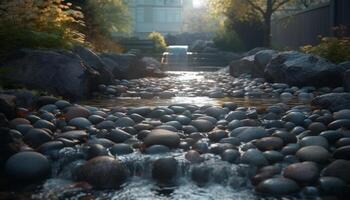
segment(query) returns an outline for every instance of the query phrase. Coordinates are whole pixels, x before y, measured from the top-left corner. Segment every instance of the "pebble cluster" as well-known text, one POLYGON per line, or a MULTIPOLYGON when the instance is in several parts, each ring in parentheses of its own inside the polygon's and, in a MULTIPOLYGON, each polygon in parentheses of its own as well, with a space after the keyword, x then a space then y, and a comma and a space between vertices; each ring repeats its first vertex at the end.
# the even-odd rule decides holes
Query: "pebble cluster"
POLYGON ((162 185, 176 184, 179 162, 169 152, 183 152, 188 163, 192 166, 190 172, 191 181, 201 186, 206 185, 209 181, 207 168, 200 164, 212 158, 207 155, 218 156, 223 161, 236 165, 248 166, 254 172, 248 176, 250 185, 254 186, 256 192, 271 195, 335 196, 342 198, 349 194, 350 172, 350 109, 332 113, 328 110, 316 110, 307 105, 289 108, 284 102, 270 106, 263 110, 246 107, 238 107, 235 103, 229 102, 219 106, 199 106, 186 104, 173 105, 166 107, 118 107, 107 109, 72 104, 66 101, 44 96, 38 99, 36 111, 18 107, 19 116, 9 122, 8 135, 12 140, 10 145, 17 147, 19 151, 6 160, 5 171, 9 180, 17 183, 42 181, 54 175, 52 162, 62 157, 67 149, 75 149, 77 153, 66 158, 59 168, 70 167, 71 179, 77 182, 86 182, 96 189, 116 189, 129 180, 133 176, 140 176, 118 157, 135 153, 160 156, 152 164, 152 179, 162 185))

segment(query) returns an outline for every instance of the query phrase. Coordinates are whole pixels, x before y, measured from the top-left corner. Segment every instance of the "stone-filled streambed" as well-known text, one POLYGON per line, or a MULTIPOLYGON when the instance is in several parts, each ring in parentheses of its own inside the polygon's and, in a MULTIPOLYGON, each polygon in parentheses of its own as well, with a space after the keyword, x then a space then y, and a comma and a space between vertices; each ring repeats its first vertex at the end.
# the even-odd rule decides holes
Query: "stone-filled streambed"
POLYGON ((116 199, 120 200, 157 199, 161 200, 234 199, 318 199, 324 197, 343 199, 349 194, 350 146, 350 110, 344 109, 336 111, 316 108, 310 105, 311 99, 322 94, 343 92, 342 88, 291 87, 285 84, 267 83, 262 79, 253 79, 248 76, 235 78, 223 73, 179 72, 169 72, 167 77, 116 81, 116 85, 100 85, 94 99, 75 104, 51 97, 41 97, 37 100, 36 108, 18 108, 20 115, 9 122, 9 128, 5 136, 11 138, 10 146, 20 151, 7 160, 5 166, 6 181, 8 192, 0 192, 0 199, 116 199))

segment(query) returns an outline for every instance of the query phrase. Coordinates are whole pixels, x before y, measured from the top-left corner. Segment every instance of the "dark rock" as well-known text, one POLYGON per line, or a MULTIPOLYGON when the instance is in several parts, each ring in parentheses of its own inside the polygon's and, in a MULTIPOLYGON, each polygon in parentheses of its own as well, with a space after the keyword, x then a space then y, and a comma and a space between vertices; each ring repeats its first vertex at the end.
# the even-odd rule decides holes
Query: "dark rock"
POLYGON ((283 172, 283 175, 287 178, 293 179, 299 183, 312 183, 316 181, 318 179, 320 172, 316 164, 317 163, 309 162, 301 162, 303 163, 298 163, 292 164, 285 168, 283 172))
POLYGON ((330 93, 328 94, 322 95, 317 97, 312 100, 311 104, 316 107, 324 109, 328 109, 333 112, 336 112, 345 109, 350 109, 350 93, 330 93))
POLYGON ((162 154, 170 152, 170 148, 164 145, 153 145, 151 146, 150 146, 145 149, 145 153, 148 154, 162 154))
POLYGON ((282 148, 284 144, 283 140, 277 137, 265 137, 260 139, 259 139, 253 142, 255 143, 253 143, 259 150, 263 151, 272 150, 278 150, 282 148))
POLYGON ((110 130, 109 134, 105 137, 110 140, 116 143, 122 143, 131 138, 132 136, 128 133, 122 130, 117 128, 118 129, 114 129, 110 130))
POLYGON ((344 74, 344 87, 347 92, 350 92, 350 70, 347 70, 344 74))
POLYGON ((243 154, 241 158, 241 162, 244 163, 251 165, 260 167, 268 165, 268 162, 266 158, 265 157, 262 152, 256 149, 250 149, 244 153, 243 154))
POLYGON ((54 124, 53 123, 46 120, 41 119, 37 121, 33 124, 34 128, 47 129, 51 130, 55 130, 56 128, 54 124))
POLYGON ((197 151, 193 150, 188 151, 185 155, 185 158, 192 163, 199 163, 203 161, 204 160, 197 151))
POLYGON ((134 126, 135 124, 135 123, 131 118, 127 117, 121 117, 123 118, 119 118, 115 123, 116 127, 125 127, 134 126))
POLYGON ((105 120, 107 121, 103 121, 99 123, 95 126, 97 129, 103 129, 110 130, 116 128, 116 126, 114 122, 113 121, 105 120))
POLYGON ((286 195, 298 192, 300 189, 297 183, 294 181, 290 179, 278 177, 279 178, 274 178, 268 179, 260 183, 256 188, 257 191, 261 193, 265 193, 275 195, 286 195))
POLYGON ((64 108, 64 115, 67 121, 69 121, 75 118, 79 117, 88 118, 91 114, 91 112, 87 109, 81 106, 73 106, 69 107, 68 106, 65 110, 64 108))
POLYGON ((348 146, 344 146, 336 149, 333 154, 333 158, 338 159, 350 160, 350 145, 346 145, 348 146))
POLYGON ((32 182, 37 181, 43 180, 49 176, 51 172, 51 168, 49 160, 46 157, 39 153, 33 152, 22 152, 15 154, 8 159, 6 163, 5 170, 6 173, 9 178, 20 181, 32 182))
POLYGON ((57 136, 60 138, 65 138, 71 140, 78 140, 82 142, 87 141, 88 137, 88 134, 84 131, 69 131, 62 133, 57 136))
POLYGON ((236 60, 230 63, 230 75, 237 77, 243 74, 249 74, 253 76, 254 77, 263 77, 264 73, 264 68, 256 64, 254 55, 250 56, 248 56, 243 58, 239 60, 236 60))
POLYGON ((113 189, 117 188, 125 182, 129 175, 129 171, 127 169, 123 164, 116 160, 110 157, 106 156, 102 156, 91 159, 82 166, 80 168, 77 173, 77 179, 80 181, 85 181, 89 183, 98 189, 113 189))
POLYGON ((346 160, 342 160, 340 159, 334 161, 322 170, 321 176, 328 176, 335 177, 339 178, 349 184, 350 182, 350 175, 349 171, 350 167, 350 161, 346 160))
POLYGON ((299 143, 301 147, 310 146, 321 146, 325 148, 326 149, 328 149, 329 145, 327 139, 321 136, 309 136, 302 138, 299 143))
POLYGON ((226 137, 228 136, 226 135, 228 135, 226 131, 222 130, 215 130, 213 131, 208 134, 208 138, 212 141, 214 142, 218 142, 222 139, 226 137))
POLYGON ((203 165, 198 165, 200 166, 195 166, 192 168, 191 175, 192 180, 198 184, 199 186, 203 186, 207 183, 209 182, 210 176, 210 168, 203 165))
POLYGON ((342 85, 343 75, 344 70, 336 65, 331 63, 325 59, 315 56, 294 51, 288 52, 283 52, 274 57, 271 61, 267 66, 265 70, 265 77, 267 81, 272 82, 286 83, 290 85, 297 86, 310 86, 308 85, 317 86, 332 86, 334 87, 342 85), (289 75, 293 73, 293 76, 289 75))
POLYGON ((23 138, 26 143, 32 147, 36 148, 43 144, 52 140, 53 138, 49 133, 42 129, 39 129, 35 128, 28 131, 28 133, 23 138))
POLYGON ((319 186, 322 194, 327 195, 333 195, 340 196, 344 195, 348 188, 347 184, 341 179, 336 177, 332 177, 328 176, 330 177, 321 177, 319 180, 319 186))
POLYGON ((240 153, 236 150, 232 149, 226 149, 228 150, 223 150, 225 151, 221 154, 221 158, 224 162, 225 161, 232 163, 235 163, 238 158, 240 157, 240 153))
POLYGON ((73 99, 80 99, 88 96, 91 92, 98 84, 98 79, 101 75, 95 70, 82 64, 81 59, 76 55, 71 52, 64 50, 56 50, 22 49, 10 57, 16 59, 9 59, 4 63, 2 65, 2 70, 7 72, 1 74, 1 79, 11 83, 22 84, 28 87, 46 91, 73 99))
POLYGON ((71 119, 68 123, 70 126, 73 126, 79 129, 86 129, 92 125, 90 121, 87 119, 82 117, 79 117, 71 119))
POLYGON ((297 151, 296 156, 302 161, 310 161, 318 163, 323 163, 327 162, 330 158, 331 156, 329 152, 323 147, 319 146, 308 146, 302 148, 297 151))
POLYGON ((210 121, 202 119, 196 119, 198 120, 194 120, 190 123, 195 127, 196 127, 199 132, 207 132, 211 131, 214 127, 214 125, 210 121))
POLYGON ((178 147, 179 143, 180 143, 180 139, 179 135, 175 132, 170 131, 162 129, 155 129, 157 130, 152 130, 146 137, 144 140, 144 144, 148 147, 152 145, 164 145, 169 147, 170 148, 174 148, 178 147))
POLYGON ((4 115, 10 120, 16 117, 16 112, 15 114, 16 108, 16 96, 3 94, 0 94, 0 113, 6 114, 4 115))
POLYGON ((231 138, 232 137, 237 137, 240 141, 245 142, 249 142, 255 139, 258 139, 269 136, 268 132, 262 127, 240 127, 235 129, 230 133, 231 138))
POLYGON ((107 156, 108 154, 108 153, 107 149, 103 146, 99 144, 91 144, 87 147, 86 156, 87 154, 87 159, 91 159, 99 156, 107 156))
POLYGON ((223 118, 226 113, 226 110, 220 107, 210 107, 206 109, 205 112, 208 116, 211 116, 217 118, 215 119, 219 119, 223 118))
POLYGON ((172 157, 169 157, 165 158, 161 158, 157 160, 153 163, 152 173, 152 177, 162 183, 168 183, 175 179, 177 174, 177 164, 178 166, 177 160, 172 157))

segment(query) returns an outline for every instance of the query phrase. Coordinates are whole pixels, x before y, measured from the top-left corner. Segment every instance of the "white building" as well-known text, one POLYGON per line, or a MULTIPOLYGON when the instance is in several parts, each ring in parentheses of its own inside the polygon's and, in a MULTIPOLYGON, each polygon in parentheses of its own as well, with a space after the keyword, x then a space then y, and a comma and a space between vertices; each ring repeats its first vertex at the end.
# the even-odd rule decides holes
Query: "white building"
POLYGON ((150 33, 155 31, 164 34, 174 34, 182 32, 183 24, 184 11, 187 9, 191 9, 193 5, 191 0, 127 0, 129 7, 129 11, 132 18, 133 35, 140 38, 145 38, 150 33))

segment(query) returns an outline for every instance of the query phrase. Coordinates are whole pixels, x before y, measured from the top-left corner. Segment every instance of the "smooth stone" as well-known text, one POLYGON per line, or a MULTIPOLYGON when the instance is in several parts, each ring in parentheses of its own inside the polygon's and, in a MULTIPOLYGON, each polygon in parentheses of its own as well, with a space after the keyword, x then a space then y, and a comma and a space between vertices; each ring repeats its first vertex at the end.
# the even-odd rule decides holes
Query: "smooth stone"
POLYGON ((16 118, 10 121, 10 128, 11 128, 15 129, 17 125, 23 124, 27 124, 30 125, 31 123, 30 121, 24 118, 16 118))
POLYGON ((318 122, 315 122, 311 123, 308 127, 308 129, 314 134, 318 134, 322 132, 323 131, 327 130, 327 127, 322 123, 318 122))
POLYGON ((221 155, 221 159, 224 161, 226 161, 230 163, 235 163, 240 156, 240 154, 237 150, 231 149, 226 149, 221 155))
POLYGON ((104 121, 104 118, 98 115, 93 115, 89 116, 88 120, 93 124, 97 124, 104 121))
POLYGON ((116 155, 125 155, 133 153, 134 150, 133 149, 130 145, 126 144, 116 144, 112 146, 110 150, 111 154, 116 155))
POLYGON ((48 112, 53 112, 59 108, 54 104, 48 104, 43 106, 38 110, 43 112, 45 111, 48 112))
POLYGON ((46 155, 50 155, 52 152, 61 150, 61 149, 65 147, 65 144, 61 141, 49 141, 51 142, 47 142, 39 146, 37 149, 38 152, 43 154, 46 155))
POLYGON ((8 177, 16 181, 20 181, 31 182, 43 180, 49 176, 51 172, 51 168, 49 160, 41 154, 36 152, 20 152, 11 156, 6 162, 5 167, 5 171, 8 177))
POLYGON ((217 107, 213 106, 215 107, 210 107, 205 110, 205 114, 207 114, 209 116, 215 117, 217 119, 225 118, 224 117, 226 113, 226 110, 220 107, 217 107))
POLYGON ((81 106, 71 106, 64 109, 64 115, 67 121, 69 121, 75 118, 81 117, 84 118, 88 118, 91 114, 91 112, 87 109, 81 106))
POLYGON ((284 144, 283 140, 277 137, 266 137, 259 139, 253 142, 253 143, 258 149, 262 151, 273 150, 278 150, 282 148, 284 144))
POLYGON ((301 125, 303 125, 305 119, 305 115, 303 113, 297 112, 291 112, 289 113, 282 118, 284 121, 291 122, 298 126, 301 125))
POLYGON ((350 175, 349 171, 350 167, 350 161, 346 160, 339 159, 334 161, 324 168, 321 173, 321 176, 327 176, 336 177, 341 179, 347 183, 349 184, 350 182, 350 175))
POLYGON ((136 123, 140 123, 146 119, 142 116, 138 114, 134 113, 128 116, 136 123))
POLYGON ((184 115, 178 115, 174 120, 179 122, 183 125, 189 125, 190 124, 192 120, 188 117, 184 115))
POLYGON ((260 151, 256 149, 250 149, 248 150, 242 154, 241 161, 243 163, 251 165, 260 167, 268 165, 268 161, 267 160, 261 151, 260 151))
POLYGON ((350 119, 339 119, 341 120, 336 120, 332 122, 329 125, 328 123, 328 128, 332 130, 336 130, 341 128, 350 129, 350 119))
POLYGON ((340 147, 336 149, 333 153, 333 158, 337 159, 350 160, 350 145, 345 146, 341 147, 340 147))
POLYGON ((157 160, 153 163, 152 173, 152 177, 161 183, 169 183, 171 182, 176 178, 177 172, 178 163, 175 158, 171 157, 167 157, 165 158, 161 158, 157 160))
POLYGON ((108 121, 103 121, 99 123, 95 126, 97 129, 103 129, 110 130, 116 128, 116 126, 114 122, 112 121, 106 120, 108 121))
POLYGON ((292 164, 285 168, 283 172, 283 175, 287 178, 293 179, 299 183, 311 183, 316 182, 320 174, 320 172, 316 164, 317 163, 309 162, 301 162, 303 163, 298 163, 292 164))
POLYGON ((116 127, 125 127, 134 126, 136 123, 129 117, 121 117, 123 118, 119 118, 115 123, 116 127))
POLYGON ((126 141, 132 137, 130 134, 120 129, 117 128, 115 129, 110 130, 108 136, 107 134, 106 138, 111 140, 112 141, 116 143, 122 143, 126 141))
POLYGON ((296 143, 291 143, 282 148, 281 153, 283 153, 285 155, 293 155, 300 149, 300 145, 296 143))
POLYGON ((192 169, 191 174, 191 178, 197 185, 202 186, 203 186, 209 182, 210 176, 210 172, 211 172, 209 167, 202 165, 195 165, 192 169))
POLYGON ((197 151, 193 150, 189 150, 185 155, 186 160, 190 161, 192 163, 199 163, 203 161, 204 161, 204 160, 197 151))
POLYGON ((337 112, 333 113, 333 117, 335 120, 346 119, 350 119, 350 109, 343 109, 345 110, 341 110, 337 112))
POLYGON ((199 132, 207 132, 211 131, 214 127, 214 125, 210 121, 202 119, 196 119, 198 120, 194 120, 190 123, 195 127, 196 127, 199 132))
POLYGON ((318 146, 307 146, 302 148, 297 151, 296 156, 302 161, 310 161, 318 163, 325 163, 330 159, 331 155, 324 147, 318 146))
MULTIPOLYGON (((336 177, 332 177, 330 176, 328 177, 321 177, 319 180, 319 187, 323 195, 330 195, 343 196, 348 189, 348 187, 346 183, 341 179, 336 177)), ((346 198, 345 195, 344 198, 346 198)))
POLYGON ((88 137, 88 136, 87 132, 79 130, 75 130, 73 131, 69 131, 59 134, 58 137, 63 138, 65 138, 71 140, 78 140, 82 142, 83 142, 87 141, 88 137))
POLYGON ((227 127, 230 131, 231 131, 237 128, 245 126, 244 125, 244 123, 240 120, 234 120, 230 122, 229 123, 227 127))
POLYGON ((222 130, 215 130, 213 131, 208 134, 208 138, 213 142, 218 142, 222 139, 227 137, 228 133, 226 131, 222 130))
POLYGON ((270 194, 275 195, 286 195, 298 192, 300 189, 297 183, 294 181, 290 179, 279 177, 275 178, 271 178, 264 181, 259 184, 258 185, 256 188, 257 192, 270 194))
POLYGON ((57 107, 58 108, 62 110, 72 105, 67 101, 63 100, 59 100, 55 102, 55 104, 57 107))
POLYGON ((180 136, 175 132, 170 131, 162 129, 157 129, 153 130, 148 134, 144 140, 144 144, 148 147, 152 145, 164 145, 169 147, 170 148, 177 148, 180 142, 180 136))
POLYGON ((128 169, 121 163, 117 160, 113 158, 106 156, 100 156, 90 160, 80 167, 77 173, 77 179, 80 181, 85 181, 93 186, 98 189, 114 189, 118 188, 125 182, 129 175, 128 169))
POLYGON ((29 130, 27 134, 25 135, 23 139, 25 142, 25 143, 34 148, 36 148, 43 144, 52 140, 53 140, 53 137, 46 131, 42 129, 32 128, 34 129, 29 130))
POLYGON ((170 131, 175 132, 177 132, 179 130, 174 127, 170 125, 162 124, 164 125, 160 125, 154 128, 157 129, 161 129, 170 131))
POLYGON ((270 163, 274 163, 279 162, 283 160, 284 156, 283 154, 277 151, 267 151, 263 152, 263 154, 265 157, 269 162, 270 163))
POLYGON ((274 132, 271 136, 276 137, 278 137, 282 139, 284 143, 284 144, 295 143, 297 142, 297 138, 295 134, 285 131, 278 131, 274 132))
POLYGON ((182 124, 180 122, 176 121, 171 121, 167 122, 163 125, 168 125, 172 126, 178 130, 182 130, 182 124))
POLYGON ((221 143, 228 143, 234 146, 240 146, 241 143, 239 139, 235 137, 226 137, 228 138, 224 138, 219 141, 221 143))
POLYGON ((192 149, 197 151, 198 152, 202 154, 207 153, 209 150, 209 146, 207 142, 202 140, 201 140, 197 141, 197 142, 193 144, 192 149))
POLYGON ((229 122, 230 122, 234 120, 242 120, 247 118, 247 113, 244 111, 232 111, 224 118, 229 122))
POLYGON ((48 104, 55 104, 56 101, 57 103, 58 99, 56 97, 50 96, 40 96, 35 102, 35 103, 37 107, 41 107, 48 104))
POLYGON ((335 130, 327 130, 329 131, 324 131, 320 133, 320 137, 321 136, 327 139, 329 143, 333 144, 343 137, 343 135, 341 131, 335 130))
POLYGON ((108 154, 108 153, 107 149, 103 146, 99 144, 91 144, 87 147, 86 156, 87 154, 87 159, 90 159, 101 156, 107 156, 108 154))
POLYGON ((192 134, 190 133, 198 132, 198 129, 191 125, 185 125, 182 127, 182 131, 183 130, 185 134, 192 134))
POLYGON ((267 131, 262 127, 241 127, 233 130, 230 134, 231 137, 236 137, 241 140, 239 141, 245 142, 249 142, 255 139, 259 139, 264 137, 268 137, 269 135, 267 131))
POLYGON ((28 131, 34 128, 32 125, 28 124, 20 124, 16 126, 16 130, 18 130, 22 135, 26 135, 24 134, 28 133, 28 131))
POLYGON ((302 138, 299 142, 299 143, 301 147, 312 146, 321 146, 325 148, 326 149, 328 149, 329 145, 327 139, 321 136, 309 136, 302 138))
POLYGON ((171 151, 170 148, 164 145, 154 145, 150 146, 145 149, 145 153, 148 154, 163 154, 167 153, 171 151))
POLYGON ((88 119, 81 117, 77 117, 79 118, 74 118, 69 121, 68 124, 69 126, 73 126, 78 128, 79 129, 86 129, 92 125, 90 121, 88 119))
POLYGON ((106 148, 111 148, 115 143, 108 139, 104 138, 95 138, 93 139, 88 141, 88 144, 99 144, 105 147, 106 148))

